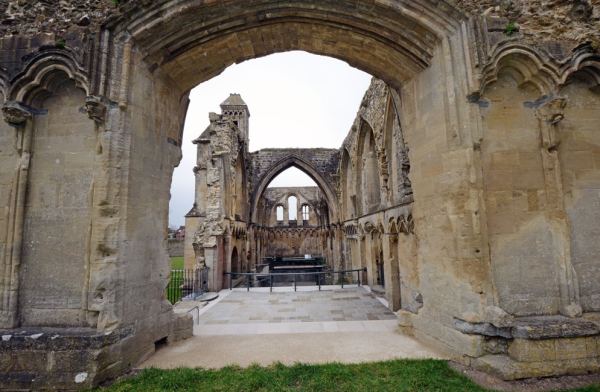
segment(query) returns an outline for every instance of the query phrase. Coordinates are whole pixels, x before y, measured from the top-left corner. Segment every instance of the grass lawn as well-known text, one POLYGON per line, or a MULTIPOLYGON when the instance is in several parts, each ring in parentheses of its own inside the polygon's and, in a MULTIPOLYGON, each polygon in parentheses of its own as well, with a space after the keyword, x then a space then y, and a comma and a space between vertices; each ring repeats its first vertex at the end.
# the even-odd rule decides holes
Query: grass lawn
MULTIPOLYGON (((383 362, 348 365, 336 364, 314 365, 297 364, 292 366, 276 364, 267 367, 253 366, 244 369, 232 366, 216 370, 181 368, 170 370, 146 369, 138 376, 120 381, 109 388, 101 390, 107 392, 162 391, 241 392, 259 391, 264 392, 304 391, 325 392, 335 391, 344 392, 419 392, 423 391, 450 392, 464 392, 487 391, 466 377, 452 370, 445 361, 435 360, 394 360, 383 362)), ((600 392, 600 386, 593 386, 575 391, 581 392, 600 392)))
MULTIPOLYGON (((171 273, 171 281, 169 286, 167 289, 167 299, 172 303, 178 302, 181 296, 181 291, 180 287, 184 282, 182 273, 171 273)), ((183 269, 184 263, 184 257, 172 257, 172 270, 179 270, 183 269)))
POLYGON ((184 258, 182 257, 171 257, 172 265, 172 269, 183 269, 184 267, 184 258))

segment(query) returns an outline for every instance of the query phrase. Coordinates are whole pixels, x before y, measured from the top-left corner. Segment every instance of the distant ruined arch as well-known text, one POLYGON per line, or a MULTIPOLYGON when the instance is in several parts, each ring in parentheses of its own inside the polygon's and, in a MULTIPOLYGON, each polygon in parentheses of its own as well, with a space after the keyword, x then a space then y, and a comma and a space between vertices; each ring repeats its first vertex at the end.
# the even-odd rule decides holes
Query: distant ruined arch
MULTIPOLYGON (((282 159, 264 170, 264 173, 255 185, 255 189, 251 197, 251 221, 256 222, 258 207, 258 203, 261 196, 270 183, 274 179, 280 174, 289 168, 294 167, 300 170, 309 176, 319 187, 325 194, 328 205, 331 210, 332 216, 338 216, 339 212, 339 207, 336 195, 334 191, 324 178, 324 174, 303 158, 298 155, 292 154, 282 159)), ((288 198, 292 194, 286 196, 286 203, 288 198)))

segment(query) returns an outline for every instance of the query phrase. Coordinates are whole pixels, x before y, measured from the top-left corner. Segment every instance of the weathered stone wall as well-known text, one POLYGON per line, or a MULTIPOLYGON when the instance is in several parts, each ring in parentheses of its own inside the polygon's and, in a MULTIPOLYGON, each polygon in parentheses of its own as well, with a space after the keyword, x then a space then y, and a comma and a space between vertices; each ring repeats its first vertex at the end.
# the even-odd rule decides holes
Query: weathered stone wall
MULTIPOLYGON (((113 312, 103 328, 120 327, 130 332, 121 340, 121 362, 124 367, 137 363, 154 352, 156 342, 166 337, 173 341, 191 334, 190 330, 183 334, 178 331, 177 319, 166 296, 166 288, 169 282, 171 263, 167 252, 168 204, 170 197, 170 183, 174 169, 181 159, 181 150, 175 141, 179 139, 182 120, 167 113, 179 113, 180 92, 168 87, 170 80, 164 76, 153 74, 141 60, 139 52, 132 47, 130 76, 132 89, 125 90, 121 104, 126 104, 126 110, 121 113, 122 123, 118 124, 120 144, 125 150, 119 163, 112 161, 123 169, 121 181, 123 192, 120 205, 114 207, 121 213, 127 212, 111 239, 106 242, 102 251, 112 260, 106 263, 105 271, 113 276, 100 283, 106 286, 102 296, 103 306, 113 312), (127 129, 120 129, 121 124, 127 124, 127 129), (112 301, 119 305, 107 306, 112 301), (128 261, 120 264, 119 259, 128 261), (117 310, 123 313, 117 315, 117 310)), ((185 318, 187 328, 191 327, 191 320, 185 318)))
MULTIPOLYGON (((495 30, 501 32, 508 27, 508 23, 513 22, 517 27, 515 34, 531 43, 538 44, 545 41, 550 42, 560 40, 564 42, 579 43, 590 39, 600 44, 600 36, 598 32, 600 24, 600 13, 592 0, 573 1, 553 0, 542 2, 538 0, 512 0, 508 1, 490 0, 454 0, 448 2, 474 17, 486 16, 495 26, 495 30)), ((120 6, 115 6, 112 0, 85 0, 59 1, 58 4, 45 1, 34 2, 11 0, 0 3, 0 34, 27 37, 46 33, 57 36, 56 42, 62 39, 68 41, 70 32, 74 30, 84 30, 86 35, 93 36, 103 21, 111 16, 115 17, 127 12, 136 6, 135 1, 122 1, 120 6)))
POLYGON ((292 222, 298 226, 304 226, 315 227, 323 225, 323 217, 320 209, 321 203, 324 199, 318 187, 277 187, 266 189, 262 197, 265 202, 263 208, 259 210, 258 224, 268 227, 290 226, 290 212, 291 206, 288 199, 292 196, 297 197, 296 214, 296 221, 292 222), (309 210, 309 219, 304 221, 302 211, 303 206, 307 206, 309 210), (278 207, 282 207, 283 213, 283 219, 279 221, 277 215, 277 211, 278 207))
POLYGON ((267 238, 264 245, 266 257, 285 256, 283 257, 294 256, 299 257, 308 254, 315 256, 321 256, 323 253, 323 243, 320 230, 315 229, 293 228, 283 228, 279 229, 269 229, 267 232, 267 238))
POLYGON ((262 196, 264 202, 264 208, 259 211, 259 215, 265 218, 259 218, 259 223, 266 228, 263 241, 264 256, 268 257, 283 256, 301 256, 307 254, 318 256, 324 255, 323 241, 322 236, 325 232, 326 219, 324 215, 328 212, 320 210, 324 201, 322 193, 318 187, 275 187, 266 189, 262 196), (291 207, 288 202, 290 196, 297 197, 296 215, 297 220, 292 222, 289 218, 289 212, 291 207), (309 221, 304 221, 302 215, 302 209, 305 205, 309 207, 309 221), (277 221, 277 209, 280 205, 283 210, 283 220, 277 221))
POLYGON ((91 196, 93 189, 93 178, 90 174, 95 158, 96 137, 95 126, 88 118, 82 107, 85 100, 85 91, 76 88, 74 83, 64 75, 53 95, 40 102, 38 107, 45 112, 35 117, 28 182, 28 190, 25 203, 21 285, 19 304, 22 326, 53 326, 57 327, 74 326, 95 326, 97 315, 86 313, 89 260, 89 239, 91 235, 91 196))
POLYGON ((570 255, 577 278, 581 303, 584 312, 596 312, 600 310, 600 264, 597 259, 600 254, 600 244, 596 239, 600 233, 600 172, 600 131, 597 125, 600 123, 600 95, 597 89, 590 89, 590 84, 585 82, 585 79, 574 78, 573 82, 563 88, 560 92, 567 100, 563 119, 558 130, 558 155, 561 166, 562 181, 565 193, 565 206, 568 217, 570 232, 570 255))
POLYGON ((538 126, 533 108, 527 108, 523 103, 535 101, 536 97, 532 92, 524 88, 518 88, 516 81, 509 76, 503 76, 487 90, 485 96, 491 103, 486 110, 487 129, 481 145, 485 175, 486 201, 488 208, 488 222, 491 255, 494 260, 494 284, 499 287, 500 307, 511 314, 517 315, 556 314, 560 308, 560 293, 556 266, 560 263, 558 259, 565 251, 562 245, 562 234, 555 231, 563 229, 553 227, 552 218, 548 216, 551 203, 544 179, 544 172, 538 126))
POLYGON ((185 239, 168 239, 168 253, 169 257, 184 257, 185 251, 185 239))
MULTIPOLYGON (((191 320, 175 318, 164 297, 169 267, 166 239, 170 179, 180 157, 181 132, 190 88, 221 73, 229 65, 274 53, 297 50, 339 58, 381 79, 361 106, 356 125, 341 151, 325 152, 314 159, 282 152, 286 161, 253 168, 245 151, 240 162, 241 133, 228 121, 216 115, 199 154, 198 179, 203 197, 197 197, 197 247, 195 267, 212 260, 209 271, 217 289, 222 287, 222 271, 239 255, 237 268, 248 268, 248 249, 261 256, 267 229, 252 226, 251 214, 270 177, 292 165, 313 175, 322 186, 329 210, 323 245, 335 268, 347 265, 366 267, 368 284, 385 286, 385 296, 399 313, 401 327, 464 363, 470 363, 508 378, 584 372, 598 369, 598 354, 585 352, 586 357, 573 358, 572 352, 598 339, 600 321, 589 311, 598 310, 597 226, 594 222, 598 196, 597 96, 600 67, 598 56, 598 5, 584 1, 510 1, 505 8, 493 1, 410 1, 322 0, 318 3, 304 0, 248 2, 244 0, 201 2, 191 0, 123 1, 118 8, 108 2, 60 2, 51 9, 47 2, 1 2, 0 88, 6 125, 0 125, 0 194, 4 209, 0 279, 2 326, 15 331, 25 314, 31 323, 47 325, 54 321, 27 314, 27 288, 47 270, 30 270, 40 259, 22 241, 33 238, 50 211, 36 197, 32 180, 41 177, 35 143, 45 100, 62 99, 69 104, 61 121, 69 128, 79 124, 79 113, 73 110, 78 95, 63 96, 71 87, 56 82, 63 73, 87 96, 77 107, 84 107, 92 125, 82 125, 79 136, 95 132, 94 156, 72 170, 88 175, 73 187, 83 220, 67 216, 79 228, 90 221, 84 246, 90 261, 81 287, 78 279, 57 281, 62 300, 82 288, 79 315, 66 303, 69 324, 97 325, 90 335, 119 336, 103 352, 65 360, 65 366, 80 366, 89 372, 84 384, 76 384, 72 372, 53 372, 49 346, 33 354, 27 340, 0 343, 1 359, 18 352, 42 358, 31 362, 40 377, 66 389, 92 386, 129 368, 152 352, 156 339, 176 339, 191 334, 191 320), (232 174, 240 172, 247 169, 246 191, 232 174), (235 195, 246 192, 251 206, 238 205, 235 195), (318 173, 311 165, 322 158, 328 168, 318 173), (81 190, 90 186, 90 197, 84 201, 81 190), (506 278, 513 270, 523 274, 516 279, 506 278), (77 13, 91 11, 87 19, 77 13)), ((82 230, 68 238, 79 244, 51 250, 80 266, 82 230)), ((69 190, 69 179, 64 176, 44 189, 44 204, 58 188, 69 190)), ((18 372, 2 361, 1 378, 14 380, 18 372)), ((28 388, 31 378, 23 377, 9 388, 28 388)), ((37 302, 36 309, 45 311, 55 304, 37 302)), ((67 142, 63 151, 85 151, 67 142)), ((80 335, 61 342, 86 342, 80 335)), ((32 336, 39 326, 32 327, 22 333, 32 336)), ((73 328, 60 328, 68 337, 73 328)))
POLYGON ((404 85, 401 96, 401 114, 404 139, 409 148, 410 176, 414 198, 412 213, 415 234, 418 238, 417 260, 419 272, 419 291, 422 298, 423 307, 414 319, 415 336, 461 358, 481 355, 474 349, 484 339, 480 336, 468 335, 457 332, 452 325, 453 318, 479 319, 484 315, 485 295, 485 265, 480 248, 482 239, 478 220, 481 213, 485 210, 478 199, 476 169, 469 127, 460 121, 468 121, 470 108, 465 105, 456 106, 455 97, 464 96, 469 81, 458 76, 449 58, 460 58, 461 40, 457 37, 437 47, 436 61, 413 81, 404 85), (448 287, 453 287, 450 293, 448 287))

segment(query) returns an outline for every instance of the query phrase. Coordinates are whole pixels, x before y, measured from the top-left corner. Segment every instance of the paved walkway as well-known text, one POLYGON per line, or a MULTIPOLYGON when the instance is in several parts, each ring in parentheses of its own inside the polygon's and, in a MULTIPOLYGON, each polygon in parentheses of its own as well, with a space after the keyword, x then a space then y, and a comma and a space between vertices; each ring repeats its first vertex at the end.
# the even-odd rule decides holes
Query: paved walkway
POLYGON ((197 336, 170 345, 160 350, 137 368, 156 367, 166 369, 174 368, 179 366, 211 368, 219 368, 234 364, 245 367, 255 363, 266 366, 278 361, 290 366, 297 362, 315 364, 334 362, 347 363, 357 363, 389 360, 399 358, 445 358, 442 354, 424 345, 412 337, 389 331, 375 332, 361 332, 322 333, 299 333, 289 334, 197 336))
POLYGON ((366 289, 362 287, 317 291, 303 286, 302 291, 281 290, 271 293, 266 290, 243 291, 238 289, 221 291, 219 298, 202 309, 192 338, 166 346, 138 367, 151 367, 170 368, 179 366, 217 368, 232 364, 247 366, 253 363, 268 365, 279 360, 286 365, 297 362, 310 363, 324 363, 331 362, 352 363, 387 360, 397 358, 444 358, 441 354, 410 337, 397 332, 396 316, 366 289))
POLYGON ((363 288, 352 288, 344 290, 300 292, 275 292, 271 293, 238 291, 233 291, 212 309, 201 316, 199 320, 200 325, 223 324, 283 323, 306 322, 347 321, 380 320, 396 320, 396 315, 363 288))
POLYGON ((203 310, 195 330, 196 335, 238 335, 263 334, 362 331, 389 331, 397 329, 396 315, 361 286, 342 290, 269 292, 224 291, 220 294, 225 297, 211 307, 203 310))

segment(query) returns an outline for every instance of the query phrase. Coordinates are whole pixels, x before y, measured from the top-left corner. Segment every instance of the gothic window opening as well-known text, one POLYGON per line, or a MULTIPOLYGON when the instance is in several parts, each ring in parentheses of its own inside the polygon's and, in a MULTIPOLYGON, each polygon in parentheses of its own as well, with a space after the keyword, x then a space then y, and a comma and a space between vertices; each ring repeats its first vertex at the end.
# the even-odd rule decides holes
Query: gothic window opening
POLYGON ((298 200, 296 196, 289 196, 288 201, 289 221, 296 221, 297 219, 297 208, 298 200))
POLYGON ((284 219, 284 210, 283 206, 277 206, 276 212, 277 216, 277 220, 278 222, 282 222, 284 219))
POLYGON ((308 205, 304 205, 303 207, 302 205, 302 217, 303 221, 309 221, 309 210, 310 210, 308 205))
POLYGON ((385 288, 384 262, 383 264, 383 253, 380 253, 379 257, 376 259, 377 275, 377 284, 385 288))

